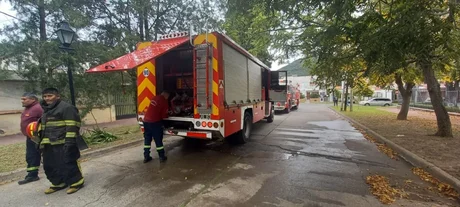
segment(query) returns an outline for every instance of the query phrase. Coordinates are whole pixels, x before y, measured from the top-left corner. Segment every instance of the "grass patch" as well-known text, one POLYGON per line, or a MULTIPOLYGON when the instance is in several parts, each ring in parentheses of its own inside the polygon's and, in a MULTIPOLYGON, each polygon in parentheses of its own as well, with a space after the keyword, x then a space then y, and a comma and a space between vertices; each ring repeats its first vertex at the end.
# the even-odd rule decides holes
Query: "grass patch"
MULTIPOLYGON (((20 143, 0 146, 0 172, 9 172, 18 169, 26 167, 25 154, 25 148, 26 144, 24 139, 24 143, 20 143)), ((117 145, 129 142, 138 139, 142 139, 142 133, 138 125, 132 125, 126 126, 110 128, 103 129, 119 138, 112 142, 102 143, 97 143, 89 144, 90 149, 86 151, 108 147, 117 145)), ((83 129, 81 132, 84 133, 83 129)))
POLYGON ((333 107, 334 110, 347 116, 354 119, 356 118, 360 119, 364 119, 377 116, 381 116, 387 119, 387 118, 391 118, 396 119, 396 115, 393 113, 387 111, 381 110, 383 108, 380 106, 364 106, 354 105, 353 107, 353 111, 351 112, 349 111, 349 107, 347 107, 347 111, 340 111, 340 106, 337 106, 333 107))
POLYGON ((460 157, 460 124, 460 117, 450 116, 454 138, 437 137, 432 135, 437 131, 437 125, 435 115, 424 112, 414 111, 409 111, 408 120, 396 120, 398 111, 393 108, 373 106, 353 106, 353 112, 348 111, 344 112, 338 107, 331 107, 336 111, 346 116, 351 118, 386 138, 432 163, 444 170, 456 178, 460 179, 460 162, 457 157, 460 157))
POLYGON ((25 148, 26 144, 24 139, 24 143, 6 145, 0 146, 0 172, 7 172, 15 170, 15 169, 24 168, 26 167, 25 152, 25 148))

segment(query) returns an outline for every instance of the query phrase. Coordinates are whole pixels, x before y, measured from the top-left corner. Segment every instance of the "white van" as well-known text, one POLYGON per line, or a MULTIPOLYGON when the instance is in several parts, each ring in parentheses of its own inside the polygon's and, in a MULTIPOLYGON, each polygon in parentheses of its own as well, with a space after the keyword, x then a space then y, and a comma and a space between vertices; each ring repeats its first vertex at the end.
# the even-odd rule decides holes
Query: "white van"
POLYGON ((388 98, 372 98, 372 99, 365 101, 360 101, 359 103, 360 105, 369 106, 390 106, 392 104, 392 100, 388 98))

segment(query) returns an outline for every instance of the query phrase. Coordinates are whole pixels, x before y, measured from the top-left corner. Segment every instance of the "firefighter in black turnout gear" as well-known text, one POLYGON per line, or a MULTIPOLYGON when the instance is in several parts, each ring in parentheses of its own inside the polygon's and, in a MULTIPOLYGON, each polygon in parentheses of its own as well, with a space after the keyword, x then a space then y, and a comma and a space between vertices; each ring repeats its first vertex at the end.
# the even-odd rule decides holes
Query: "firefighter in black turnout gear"
POLYGON ((42 94, 43 98, 41 105, 44 109, 44 113, 39 122, 39 136, 41 140, 39 145, 42 151, 43 157, 43 164, 45 173, 48 179, 52 183, 51 187, 45 190, 45 194, 50 194, 60 190, 64 189, 68 186, 67 194, 75 193, 84 186, 84 180, 78 160, 80 157, 80 153, 76 140, 79 135, 81 120, 76 107, 61 100, 58 90, 54 88, 48 88, 43 90, 42 94))

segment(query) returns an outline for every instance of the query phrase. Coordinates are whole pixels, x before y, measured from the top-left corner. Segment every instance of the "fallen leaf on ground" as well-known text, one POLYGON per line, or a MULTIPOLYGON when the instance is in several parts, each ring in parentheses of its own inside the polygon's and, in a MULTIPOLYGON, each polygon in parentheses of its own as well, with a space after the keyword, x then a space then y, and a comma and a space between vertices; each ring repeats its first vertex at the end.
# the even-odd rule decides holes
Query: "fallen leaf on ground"
POLYGON ((363 130, 355 126, 353 126, 357 129, 363 134, 364 138, 365 138, 371 142, 376 144, 379 150, 388 156, 392 159, 398 160, 397 159, 397 153, 386 145, 384 144, 379 144, 376 139, 369 135, 363 130))
POLYGON ((385 177, 380 175, 373 175, 371 176, 367 176, 366 181, 366 183, 370 185, 372 194, 376 196, 383 204, 388 204, 393 203, 396 199, 396 197, 405 198, 409 195, 402 190, 391 187, 389 183, 388 178, 385 177))
MULTIPOLYGON (((418 175, 421 179, 434 185, 435 185, 438 192, 446 196, 451 197, 457 199, 460 197, 460 194, 450 185, 442 182, 432 176, 432 175, 421 168, 412 168, 412 172, 416 175, 418 175)), ((429 187, 430 190, 434 190, 436 188, 432 187, 429 187)))
POLYGON ((397 153, 386 145, 384 144, 376 144, 379 150, 380 151, 387 155, 388 156, 392 159, 397 159, 397 153))

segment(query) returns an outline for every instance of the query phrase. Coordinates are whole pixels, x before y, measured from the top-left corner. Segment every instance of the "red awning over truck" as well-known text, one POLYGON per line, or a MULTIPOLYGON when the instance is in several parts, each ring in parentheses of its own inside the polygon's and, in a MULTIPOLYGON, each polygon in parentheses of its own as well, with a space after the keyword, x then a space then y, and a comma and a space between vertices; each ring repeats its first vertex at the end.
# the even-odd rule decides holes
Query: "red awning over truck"
POLYGON ((177 47, 189 41, 189 37, 179 37, 181 38, 167 39, 151 43, 153 44, 140 50, 135 51, 122 56, 115 59, 92 68, 86 71, 87 73, 106 72, 119 71, 132 69, 147 62, 148 61, 163 54, 168 51, 177 47))

